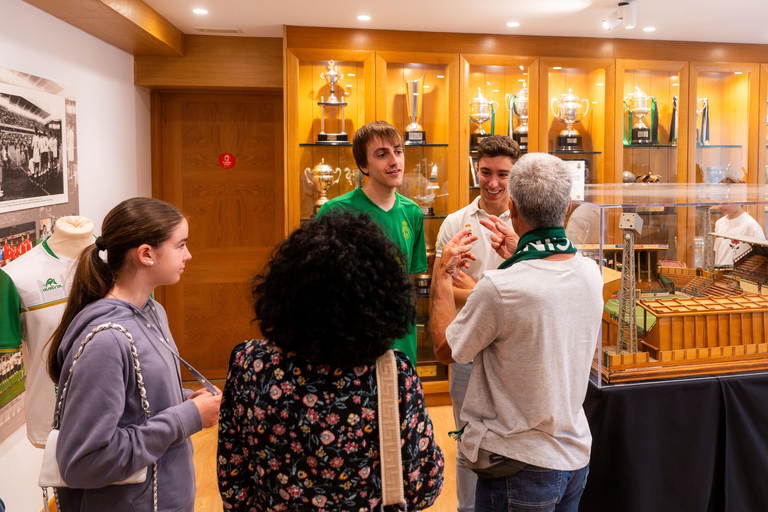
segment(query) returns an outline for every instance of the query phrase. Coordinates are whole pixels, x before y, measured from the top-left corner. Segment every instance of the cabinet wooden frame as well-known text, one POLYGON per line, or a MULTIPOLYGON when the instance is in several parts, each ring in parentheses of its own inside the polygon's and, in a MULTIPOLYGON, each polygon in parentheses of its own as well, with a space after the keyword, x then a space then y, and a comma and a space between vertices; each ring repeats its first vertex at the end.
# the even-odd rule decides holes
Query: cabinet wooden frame
MULTIPOLYGON (((299 227, 301 220, 301 183, 303 172, 302 162, 299 144, 312 142, 306 123, 313 123, 316 116, 312 115, 307 121, 306 109, 317 103, 320 98, 301 97, 306 91, 306 84, 302 84, 301 66, 309 62, 333 60, 344 62, 356 62, 361 65, 365 76, 362 82, 363 90, 358 93, 363 105, 362 111, 352 118, 348 118, 355 129, 360 126, 375 119, 375 53, 371 51, 349 50, 327 50, 311 48, 291 48, 285 50, 285 101, 284 105, 285 121, 285 180, 287 233, 299 227)), ((350 142, 355 130, 350 130, 349 136, 350 142)), ((337 167, 337 162, 328 162, 333 167, 337 167)))
MULTIPOLYGON (((416 68, 423 66, 422 72, 433 74, 438 69, 447 88, 447 95, 442 90, 436 101, 437 106, 431 110, 445 113, 438 118, 426 112, 419 121, 425 128, 427 144, 447 144, 446 153, 447 169, 440 172, 441 182, 448 182, 448 196, 444 199, 438 199, 435 204, 435 210, 451 212, 460 208, 459 197, 459 125, 458 121, 459 89, 459 54, 395 51, 376 51, 376 119, 387 120, 403 133, 408 123, 406 105, 396 105, 396 97, 405 87, 405 82, 402 78, 395 84, 391 71, 403 67, 415 68, 410 79, 418 79, 416 68)), ((411 169, 409 154, 413 151, 406 149, 406 168, 411 169)))
POLYGON ((550 71, 560 71, 555 68, 582 70, 584 83, 579 86, 585 90, 573 91, 576 95, 589 100, 591 113, 586 129, 590 138, 589 142, 595 151, 601 153, 597 169, 590 170, 590 181, 596 183, 606 183, 606 177, 614 176, 615 154, 614 129, 607 123, 613 120, 618 106, 616 99, 616 60, 610 59, 562 58, 542 57, 540 62, 539 97, 539 130, 538 141, 539 151, 550 152, 555 150, 555 143, 550 144, 550 139, 556 139, 556 133, 565 126, 561 123, 557 127, 550 107, 552 98, 569 91, 550 90, 550 71), (595 104, 591 98, 599 95, 601 89, 603 101, 595 104), (599 75, 603 82, 597 82, 593 79, 599 75))
MULTIPOLYGON (((470 103, 476 95, 476 88, 471 84, 472 66, 524 67, 527 71, 530 111, 528 122, 528 152, 540 151, 538 142, 539 130, 538 106, 539 102, 539 57, 474 54, 460 54, 461 84, 459 106, 459 162, 468 162, 470 157, 469 140, 473 128, 469 122, 470 110, 470 103)), ((470 185, 472 178, 469 174, 469 166, 460 166, 466 170, 459 173, 459 208, 470 202, 470 185)), ((497 118, 511 115, 500 101, 498 110, 503 114, 497 118)), ((507 134, 503 129, 503 124, 497 122, 497 134, 507 134)), ((517 89, 505 91, 501 91, 501 99, 507 94, 515 93, 517 89)))

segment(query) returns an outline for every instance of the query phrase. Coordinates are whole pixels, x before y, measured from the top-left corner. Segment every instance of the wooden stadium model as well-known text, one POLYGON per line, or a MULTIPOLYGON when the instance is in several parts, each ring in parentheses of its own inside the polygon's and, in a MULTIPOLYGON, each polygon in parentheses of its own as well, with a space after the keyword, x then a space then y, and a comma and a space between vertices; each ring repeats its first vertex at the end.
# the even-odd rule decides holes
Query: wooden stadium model
POLYGON ((619 315, 606 308, 603 317, 601 367, 602 382, 615 383, 768 369, 768 242, 748 237, 723 236, 750 247, 734 259, 734 269, 709 271, 687 268, 681 265, 658 266, 658 279, 673 298, 646 297, 637 300, 635 308, 637 337, 636 349, 621 343, 619 315))

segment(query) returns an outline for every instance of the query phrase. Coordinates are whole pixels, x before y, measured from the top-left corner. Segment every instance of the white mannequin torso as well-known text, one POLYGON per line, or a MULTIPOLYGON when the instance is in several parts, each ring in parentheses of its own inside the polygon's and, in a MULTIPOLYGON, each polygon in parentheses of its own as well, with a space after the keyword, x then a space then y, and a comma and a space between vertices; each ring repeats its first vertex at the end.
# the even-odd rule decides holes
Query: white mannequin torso
POLYGON ((77 259, 81 252, 95 241, 93 234, 94 225, 90 219, 80 216, 69 216, 60 218, 56 222, 53 234, 47 241, 48 246, 57 256, 72 259, 77 259))

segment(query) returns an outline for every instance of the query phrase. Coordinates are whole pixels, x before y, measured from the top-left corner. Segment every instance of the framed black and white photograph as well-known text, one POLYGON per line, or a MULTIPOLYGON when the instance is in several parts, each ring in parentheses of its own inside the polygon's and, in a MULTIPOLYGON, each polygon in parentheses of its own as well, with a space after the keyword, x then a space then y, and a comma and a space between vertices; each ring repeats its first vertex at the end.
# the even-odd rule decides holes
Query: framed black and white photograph
POLYGON ((70 160, 67 154, 70 148, 67 139, 67 120, 65 98, 58 95, 0 82, 0 213, 36 207, 67 203, 69 194, 68 177, 68 167, 70 160))

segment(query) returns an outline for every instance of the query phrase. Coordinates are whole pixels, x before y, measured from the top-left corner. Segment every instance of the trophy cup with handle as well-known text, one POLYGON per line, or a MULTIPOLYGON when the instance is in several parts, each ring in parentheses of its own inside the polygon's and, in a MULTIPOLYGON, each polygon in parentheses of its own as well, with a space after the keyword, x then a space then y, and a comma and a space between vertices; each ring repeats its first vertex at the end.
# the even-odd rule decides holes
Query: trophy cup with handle
POLYGON ((344 110, 347 103, 338 99, 335 94, 337 85, 344 77, 337 69, 335 60, 330 60, 327 65, 327 71, 320 74, 321 79, 326 80, 330 87, 330 96, 326 101, 323 96, 318 104, 321 108, 321 130, 318 136, 317 143, 324 144, 335 144, 348 142, 348 135, 344 130, 345 119, 344 110), (341 130, 337 133, 325 133, 325 107, 341 107, 341 130))
POLYGON ((471 102, 470 120, 479 126, 471 135, 470 142, 470 151, 476 151, 479 143, 481 139, 491 135, 483 129, 483 124, 492 118, 495 112, 498 107, 498 103, 494 101, 488 101, 483 95, 480 88, 478 86, 478 94, 471 102))
POLYGON ((421 109, 423 102, 421 98, 422 92, 422 85, 423 75, 419 79, 412 81, 406 81, 406 102, 410 124, 406 127, 405 134, 405 143, 410 144, 426 144, 425 133, 422 127, 418 122, 418 119, 421 115, 421 109))
POLYGON ((523 87, 514 94, 507 95, 506 104, 509 111, 509 118, 508 135, 512 137, 518 143, 522 153, 527 153, 529 105, 529 92, 525 81, 523 87), (514 115, 520 119, 520 124, 516 129, 512 130, 514 115))
POLYGON ((626 96, 623 101, 625 108, 630 112, 633 119, 636 117, 637 121, 632 127, 631 144, 651 144, 651 129, 643 122, 643 118, 651 111, 651 100, 640 88, 636 86, 634 92, 626 96))
POLYGON ((306 179, 313 184, 316 190, 320 192, 320 198, 314 204, 314 214, 328 201, 327 194, 328 189, 339 182, 342 172, 340 168, 333 169, 330 165, 326 164, 322 158, 320 163, 313 168, 306 168, 304 172, 306 179))
POLYGON ((583 151, 582 136, 573 128, 573 124, 584 117, 589 112, 589 101, 586 99, 580 99, 569 89, 568 93, 562 93, 560 99, 553 98, 551 102, 551 110, 555 117, 566 124, 566 128, 558 134, 557 145, 557 151, 583 151), (586 105, 584 111, 580 117, 579 113, 582 105, 586 105), (554 108, 555 102, 557 105, 557 112, 554 108))

